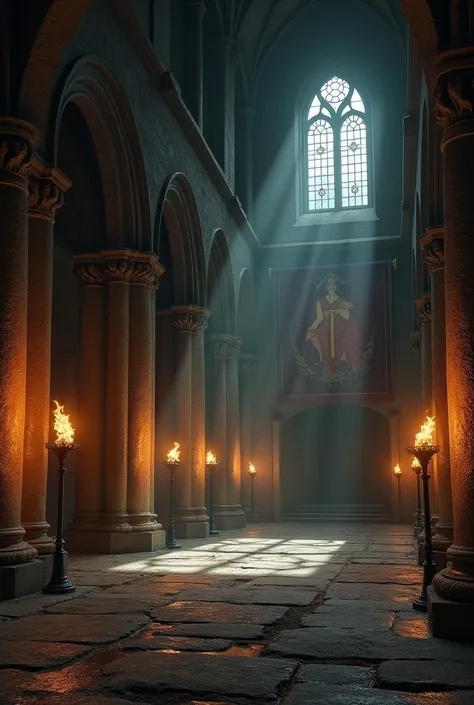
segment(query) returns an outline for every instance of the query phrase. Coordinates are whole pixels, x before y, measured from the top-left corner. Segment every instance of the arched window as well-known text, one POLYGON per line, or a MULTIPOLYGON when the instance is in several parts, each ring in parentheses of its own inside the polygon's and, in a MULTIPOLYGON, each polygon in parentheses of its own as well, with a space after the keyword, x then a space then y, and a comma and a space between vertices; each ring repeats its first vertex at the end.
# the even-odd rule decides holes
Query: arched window
POLYGON ((364 103, 358 91, 343 79, 334 76, 319 88, 312 101, 306 119, 306 140, 305 180, 306 188, 305 211, 310 212, 368 207, 370 203, 367 144, 367 127, 364 103))

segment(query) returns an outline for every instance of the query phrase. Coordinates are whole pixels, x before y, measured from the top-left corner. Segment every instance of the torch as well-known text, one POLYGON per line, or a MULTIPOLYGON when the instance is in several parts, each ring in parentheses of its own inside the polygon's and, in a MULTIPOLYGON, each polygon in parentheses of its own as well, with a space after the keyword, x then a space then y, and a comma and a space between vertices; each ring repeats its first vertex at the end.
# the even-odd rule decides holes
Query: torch
POLYGON ((255 510, 254 505, 254 481, 256 473, 256 468, 254 464, 250 462, 249 463, 249 472, 251 484, 251 513, 254 513, 255 510))
POLYGON ((400 464, 396 464, 394 470, 394 474, 396 478, 398 486, 398 513, 399 523, 401 523, 402 517, 402 510, 401 487, 401 481, 402 471, 399 465, 400 464))
POLYGON ((169 468, 170 478, 170 521, 166 545, 168 549, 178 549, 182 546, 176 541, 175 530, 175 470, 180 464, 180 444, 174 441, 174 447, 168 452, 165 464, 169 468))
POLYGON ((421 492, 420 481, 421 467, 420 463, 416 457, 414 457, 411 466, 416 476, 417 494, 417 508, 415 514, 415 519, 413 528, 414 532, 414 538, 416 539, 423 529, 423 523, 421 517, 421 492))
POLYGON ((66 470, 65 461, 69 454, 80 446, 74 442, 74 430, 69 420, 69 415, 64 414, 64 406, 59 405, 58 401, 54 401, 57 407, 53 410, 54 422, 54 429, 56 433, 56 440, 45 444, 47 449, 54 452, 58 460, 59 478, 57 516, 57 529, 55 541, 55 548, 52 573, 49 583, 43 588, 43 592, 51 594, 65 594, 74 592, 76 588, 67 578, 65 542, 63 538, 64 489, 64 482, 66 470))
POLYGON ((214 501, 213 478, 214 474, 213 469, 217 467, 217 459, 215 454, 209 451, 206 456, 206 468, 208 469, 209 483, 209 535, 218 535, 219 533, 216 529, 215 525, 214 508, 214 501))
POLYGON ((421 477, 423 492, 425 542, 424 546, 425 554, 425 559, 423 565, 423 581, 421 593, 413 602, 413 609, 420 611, 427 612, 427 589, 431 583, 436 571, 436 566, 432 558, 433 551, 429 487, 429 480, 430 476, 428 472, 429 463, 434 455, 439 452, 440 448, 433 444, 433 436, 435 429, 435 418, 427 416, 426 421, 421 427, 420 431, 415 438, 415 445, 407 448, 407 452, 414 456, 419 462, 421 466, 421 477))

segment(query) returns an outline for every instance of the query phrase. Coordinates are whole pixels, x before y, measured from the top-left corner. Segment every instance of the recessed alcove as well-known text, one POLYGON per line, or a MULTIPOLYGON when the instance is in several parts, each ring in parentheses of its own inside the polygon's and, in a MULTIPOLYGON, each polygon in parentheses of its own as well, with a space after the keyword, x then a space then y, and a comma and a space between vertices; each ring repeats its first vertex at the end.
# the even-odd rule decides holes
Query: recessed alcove
POLYGON ((282 515, 300 519, 384 518, 390 508, 391 496, 390 441, 389 419, 371 408, 354 405, 315 406, 296 414, 282 423, 280 444, 282 515))

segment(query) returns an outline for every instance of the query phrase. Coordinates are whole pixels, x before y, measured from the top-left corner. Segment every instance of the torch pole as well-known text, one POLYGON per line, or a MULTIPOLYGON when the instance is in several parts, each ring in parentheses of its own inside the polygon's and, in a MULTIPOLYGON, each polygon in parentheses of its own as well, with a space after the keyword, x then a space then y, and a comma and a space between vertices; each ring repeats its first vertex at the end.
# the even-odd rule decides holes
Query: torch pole
POLYGON ((401 487, 401 474, 399 474, 395 477, 397 477, 398 489, 398 513, 399 523, 403 522, 402 521, 402 508, 401 487))
POLYGON ((422 512, 421 503, 421 485, 420 472, 416 473, 417 495, 417 506, 415 522, 414 529, 415 539, 422 530, 423 526, 421 518, 421 510, 422 512))
POLYGON ((254 511, 254 479, 255 475, 253 474, 250 475, 251 479, 251 512, 253 515, 254 511))
POLYGON ((63 538, 64 489, 65 474, 66 472, 65 461, 70 452, 79 446, 75 444, 63 445, 52 443, 47 443, 46 448, 54 451, 57 456, 59 465, 58 501, 57 512, 57 528, 55 542, 55 550, 53 558, 53 566, 51 578, 47 585, 43 587, 43 592, 50 594, 65 594, 73 592, 77 588, 68 580, 66 564, 67 554, 64 548, 65 542, 63 538))
POLYGON ((180 549, 181 545, 176 541, 175 530, 175 463, 167 463, 170 474, 170 521, 166 546, 169 549, 180 549))
POLYGON ((419 460, 421 467, 420 475, 422 484, 425 540, 424 545, 425 559, 423 565, 423 577, 422 588, 419 596, 413 600, 413 608, 418 611, 426 612, 428 608, 428 600, 427 589, 431 584, 433 578, 436 572, 436 565, 433 561, 433 551, 430 502, 429 483, 430 476, 428 470, 431 459, 439 450, 439 446, 424 445, 426 446, 416 446, 406 449, 419 460))
POLYGON ((215 525, 214 508, 214 480, 213 476, 214 474, 213 470, 216 466, 216 464, 208 464, 209 480, 209 534, 214 536, 219 534, 219 530, 218 532, 215 525))

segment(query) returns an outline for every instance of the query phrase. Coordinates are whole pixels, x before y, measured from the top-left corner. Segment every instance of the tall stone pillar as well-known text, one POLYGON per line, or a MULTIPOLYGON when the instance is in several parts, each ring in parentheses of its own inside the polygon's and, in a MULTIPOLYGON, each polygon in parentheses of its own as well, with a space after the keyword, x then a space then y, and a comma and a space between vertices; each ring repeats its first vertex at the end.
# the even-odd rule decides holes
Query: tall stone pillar
POLYGON ((211 347, 216 359, 215 371, 216 375, 214 419, 215 423, 213 430, 216 445, 219 449, 225 447, 225 453, 221 452, 222 460, 218 459, 221 466, 221 472, 216 474, 217 483, 215 515, 217 527, 223 529, 242 528, 246 523, 241 504, 241 472, 240 439, 239 389, 238 376, 238 357, 241 339, 228 335, 212 335, 211 340, 211 347), (225 416, 225 428, 221 420, 216 420, 217 409, 222 409, 225 416), (225 474, 225 493, 223 490, 224 472, 225 474))
POLYGON ((205 502, 205 410, 203 337, 210 311, 192 305, 187 306, 172 307, 173 325, 176 332, 177 345, 176 352, 176 438, 182 445, 182 459, 176 484, 177 501, 176 522, 176 535, 180 538, 197 538, 209 536, 209 518, 206 513, 205 502))
POLYGON ((240 354, 239 359, 240 403, 241 452, 242 476, 242 504, 247 514, 250 510, 251 500, 250 477, 248 471, 250 462, 254 461, 253 441, 254 405, 254 379, 257 361, 256 356, 251 354, 240 354))
POLYGON ((421 329, 421 355, 422 377, 422 403, 423 407, 422 411, 424 415, 431 413, 432 401, 432 347, 431 324, 431 295, 428 291, 420 297, 416 302, 420 317, 421 329))
POLYGON ((449 442, 446 376, 446 325, 445 302, 444 261, 444 228, 429 228, 419 241, 423 249, 425 260, 429 268, 431 279, 431 313, 432 355, 432 384, 437 443, 441 448, 436 457, 438 489, 437 496, 438 520, 435 526, 433 541, 434 551, 444 555, 437 557, 437 565, 445 557, 445 553, 453 541, 453 518, 449 442))
POLYGON ((242 107, 241 110, 243 121, 243 133, 244 161, 243 171, 244 181, 244 209, 249 219, 252 219, 253 212, 253 131, 255 112, 255 108, 247 105, 242 107))
POLYGON ((28 270, 27 343, 27 369, 22 497, 22 525, 26 532, 25 538, 43 556, 54 553, 53 539, 48 536, 49 525, 46 520, 47 477, 48 473, 48 452, 45 445, 49 438, 51 411, 50 394, 51 339, 53 258, 53 233, 55 212, 62 205, 64 192, 69 188, 70 182, 57 169, 45 166, 35 159, 29 179, 28 270))
POLYGON ((186 78, 186 103, 196 123, 202 130, 203 124, 203 18, 206 8, 203 0, 186 0, 186 17, 188 52, 190 59, 188 66, 188 74, 186 78))
POLYGON ((210 340, 210 350, 213 358, 207 372, 210 391, 209 414, 209 427, 206 434, 207 446, 217 455, 218 466, 212 470, 214 481, 214 512, 216 516, 224 512, 227 501, 227 444, 226 439, 227 435, 226 426, 226 369, 227 335, 211 335, 210 340))
POLYGON ((27 122, 11 118, 0 118, 0 210, 1 214, 0 233, 2 248, 0 263, 0 466, 0 599, 6 599, 41 589, 43 580, 43 563, 34 560, 38 551, 24 541, 25 532, 21 525, 21 499, 25 413, 27 349, 28 244, 28 186, 27 177, 31 164, 33 144, 37 136, 35 128, 27 122))
POLYGON ((474 60, 472 47, 458 55, 451 53, 441 57, 436 66, 437 86, 435 93, 435 107, 443 126, 442 149, 444 156, 445 267, 446 333, 446 355, 451 475, 453 506, 454 542, 447 552, 448 566, 434 577, 429 604, 430 622, 434 635, 449 638, 472 637, 472 622, 474 618, 474 412, 474 300, 473 291, 474 247, 472 236, 474 229, 474 211, 472 195, 472 185, 474 178, 474 60))
POLYGON ((153 404, 154 392, 154 296, 162 270, 155 255, 128 250, 105 250, 93 255, 76 256, 76 272, 84 283, 81 334, 81 380, 79 394, 79 416, 84 418, 83 434, 80 438, 81 448, 76 478, 76 510, 68 541, 71 548, 102 553, 122 553, 154 550, 164 544, 164 533, 151 510, 154 424, 153 404))

